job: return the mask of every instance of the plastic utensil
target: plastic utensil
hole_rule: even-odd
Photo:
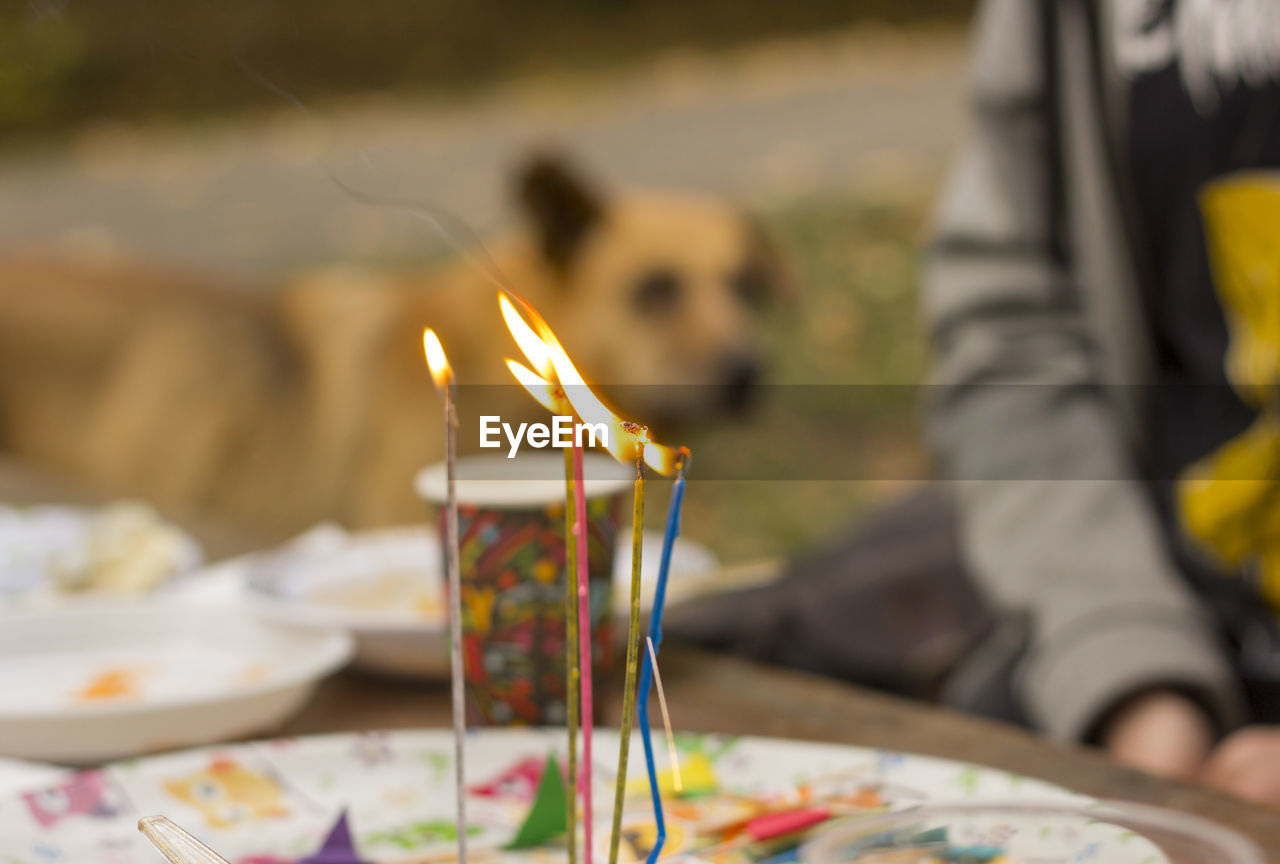
[[[215,852],[188,832],[166,817],[157,815],[145,817],[139,820],[138,829],[165,857],[172,864],[230,864],[230,862]]]

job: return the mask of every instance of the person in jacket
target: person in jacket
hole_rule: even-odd
[[[1247,795],[1280,801],[1280,728],[1245,723],[1280,717],[1276,640],[1280,601],[1280,128],[1280,10],[1264,0],[1116,0],[1112,2],[991,0],[980,10],[975,47],[973,133],[945,192],[924,283],[935,358],[929,432],[956,500],[961,545],[972,576],[999,606],[1029,613],[1029,645],[1013,671],[1015,692],[1033,724],[1061,740],[1096,740],[1125,762],[1164,775],[1197,776]]]
[[[1125,763],[1154,773],[1200,780],[1255,799],[1280,803],[1280,725],[1280,619],[1280,5],[1264,0],[985,0],[978,13],[973,46],[971,130],[942,197],[924,277],[925,309],[933,354],[926,427],[943,479],[930,495],[884,513],[835,550],[794,567],[781,583],[698,608],[672,629],[708,645],[876,685],[915,674],[906,664],[868,669],[871,652],[848,623],[909,596],[917,609],[965,610],[929,628],[910,616],[880,615],[910,622],[938,644],[975,616],[970,602],[919,603],[919,597],[954,597],[956,584],[971,584],[997,622],[949,672],[935,694],[950,704],[1028,724],[1057,740],[1100,744]],[[911,644],[881,654],[909,659]]]

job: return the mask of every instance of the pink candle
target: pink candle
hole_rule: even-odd
[[[583,864],[591,864],[593,855],[591,774],[592,766],[593,694],[591,651],[591,625],[588,586],[589,575],[587,533],[586,500],[584,485],[583,450],[576,434],[573,450],[573,478],[575,493],[575,519],[574,532],[577,548],[579,622],[579,664],[581,684],[581,713],[583,757],[578,780],[582,804],[584,831]],[[575,842],[575,838],[569,837],[569,843]]]

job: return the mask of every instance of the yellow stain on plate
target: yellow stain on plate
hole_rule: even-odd
[[[138,699],[141,694],[136,670],[126,667],[113,667],[104,670],[91,678],[82,689],[75,694],[75,699],[80,702],[95,703],[113,701],[125,701]]]
[[[250,684],[260,683],[266,680],[269,676],[271,668],[268,664],[255,663],[247,666],[242,669],[239,676],[241,683]]]
[[[438,618],[444,610],[442,597],[424,592],[415,595],[412,605],[413,610],[420,618],[433,620]]]

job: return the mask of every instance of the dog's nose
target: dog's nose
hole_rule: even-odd
[[[740,412],[746,409],[751,403],[755,387],[761,376],[761,367],[758,359],[754,354],[736,353],[727,357],[723,367],[724,371],[722,392],[724,406],[731,411]]]

